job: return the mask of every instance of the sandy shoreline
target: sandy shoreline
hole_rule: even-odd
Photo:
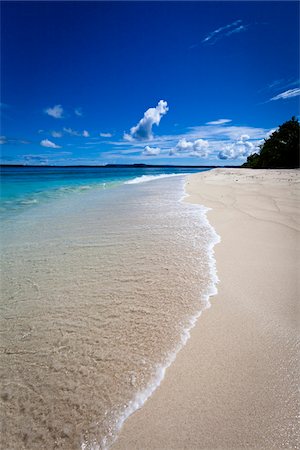
[[[214,247],[219,278],[218,293],[212,300],[212,308],[204,312],[191,334],[191,338],[168,370],[162,384],[142,408],[127,420],[112,449],[176,449],[299,448],[299,429],[297,425],[297,412],[299,405],[297,386],[298,355],[297,350],[297,299],[299,295],[299,283],[297,279],[299,268],[299,171],[292,170],[278,171],[231,169],[217,169],[212,171],[189,176],[187,186],[189,201],[202,204],[213,209],[208,214],[208,219],[221,237],[221,243]]]

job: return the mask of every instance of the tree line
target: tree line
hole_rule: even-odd
[[[278,129],[272,133],[268,139],[265,139],[264,143],[260,146],[260,151],[249,156],[248,156],[247,160],[241,167],[256,168],[299,168],[300,142],[300,126],[299,121],[296,117],[292,117],[292,119],[280,125]]]

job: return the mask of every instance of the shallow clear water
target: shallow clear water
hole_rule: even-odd
[[[17,212],[26,208],[36,206],[49,200],[58,198],[74,192],[77,193],[92,189],[106,189],[121,184],[125,181],[144,176],[148,177],[174,173],[189,173],[201,171],[201,169],[169,168],[128,168],[78,167],[44,167],[40,166],[32,167],[15,167],[3,166],[0,170],[1,177],[0,180],[0,213],[5,214],[12,212]]]
[[[218,238],[206,219],[204,208],[181,201],[184,194],[184,176],[176,176],[139,183],[117,185],[114,189],[85,191],[79,195],[75,193],[41,203],[35,208],[26,208],[17,214],[8,214],[2,228],[2,249],[1,360],[3,432],[2,438],[6,448],[51,449],[101,449],[109,447],[115,438],[124,420],[145,401],[162,379],[165,370],[187,338],[189,330],[203,309],[208,306],[208,295],[214,293],[216,280],[212,249]]]

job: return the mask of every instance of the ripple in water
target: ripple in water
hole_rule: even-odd
[[[91,191],[54,201],[23,213],[6,225],[3,231],[2,286],[2,349],[1,366],[3,385],[1,397],[3,421],[2,439],[7,449],[25,448],[32,449],[104,449],[110,446],[125,419],[144,402],[163,378],[164,372],[188,337],[188,332],[203,309],[208,306],[208,295],[215,293],[216,278],[211,248],[219,239],[206,219],[204,208],[179,201],[183,194],[183,178],[171,177],[153,182],[120,186],[115,189],[103,191]]]

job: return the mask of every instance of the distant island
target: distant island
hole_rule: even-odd
[[[218,168],[238,168],[241,166],[225,166],[199,165],[195,166],[193,165],[152,165],[136,163],[137,164],[117,164],[95,165],[38,165],[16,164],[0,164],[0,167],[20,167],[29,168],[33,167],[44,168],[105,168],[140,168],[144,169],[151,168],[184,168],[193,169],[201,168],[201,169],[205,168],[209,169]]]

